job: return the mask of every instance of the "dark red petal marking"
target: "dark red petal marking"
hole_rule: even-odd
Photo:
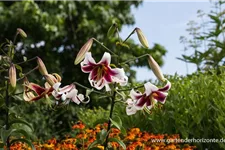
[[[98,67],[96,67],[91,71],[90,75],[91,73],[91,80],[96,80],[97,79]]]
[[[30,86],[33,91],[39,95],[40,95],[46,91],[46,89],[36,84],[34,84],[30,83]]]
[[[165,96],[162,92],[158,91],[154,91],[156,92],[153,92],[153,98],[163,103],[165,100],[166,98],[166,94]]]
[[[119,73],[115,70],[114,70],[107,66],[108,70],[108,73],[112,76],[114,76],[118,74]]]
[[[165,92],[169,90],[171,86],[169,85],[171,84],[167,84],[167,85],[163,87],[158,89],[158,91],[160,91]]]
[[[138,100],[136,105],[140,107],[141,107],[145,104],[147,99],[145,98],[147,97],[143,96]]]
[[[149,106],[151,106],[152,102],[152,101],[148,95],[148,100],[146,101],[146,105]],[[146,99],[147,99],[147,98],[146,97]]]
[[[90,65],[86,65],[88,66],[82,66],[82,70],[85,72],[91,72],[94,68],[96,66]]]
[[[110,83],[112,82],[112,79],[110,74],[106,73],[104,76],[105,80]]]

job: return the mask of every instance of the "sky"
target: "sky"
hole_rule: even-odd
[[[155,0],[147,0],[142,3],[142,5],[137,8],[132,8],[132,13],[135,18],[135,25],[131,26],[127,26],[123,27],[121,35],[124,39],[135,27],[139,27],[147,38],[149,43],[150,47],[152,47],[154,43],[158,43],[165,47],[168,51],[165,57],[163,57],[165,63],[162,67],[163,74],[168,74],[173,75],[176,73],[182,75],[190,74],[196,71],[196,67],[192,64],[188,64],[188,72],[185,62],[184,62],[176,58],[181,56],[185,52],[183,51],[184,47],[180,40],[179,41],[180,36],[189,36],[187,30],[186,32],[187,27],[187,23],[192,20],[198,22],[202,21],[197,16],[197,12],[199,9],[204,11],[205,13],[209,13],[213,5],[208,1],[199,0],[198,2],[189,1],[181,2],[183,0],[177,1],[179,0],[173,1],[165,0],[158,2],[151,2]],[[134,68],[137,72],[137,80],[142,81],[150,79],[155,79],[155,78],[151,70],[149,70],[146,68]],[[132,35],[132,39],[139,43],[138,39],[136,35]],[[187,54],[192,53],[190,50]]]

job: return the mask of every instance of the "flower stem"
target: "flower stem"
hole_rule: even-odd
[[[129,35],[123,42],[124,43],[129,39],[131,35],[133,35],[136,29],[136,27]]]
[[[9,99],[10,101],[9,96],[8,90],[9,88],[9,84],[7,80],[6,87],[6,94],[5,101],[6,107],[5,122],[6,130],[10,129],[9,128],[9,106],[10,102]],[[10,148],[9,137],[7,137],[6,144],[7,150],[11,149]]]
[[[34,71],[38,69],[38,66],[36,66],[36,67],[24,74],[24,76],[22,77],[17,79],[17,81],[19,81],[23,79],[24,79],[24,77],[25,77]]]
[[[103,95],[103,94],[106,95],[104,93],[100,92],[97,91],[89,88],[85,86],[80,84],[81,83],[75,82],[73,82],[74,84],[79,86],[87,90],[91,90],[92,92],[97,93]]]
[[[102,43],[96,39],[94,37],[93,40],[99,44],[108,51],[114,55],[118,56],[116,55],[118,54],[116,54],[108,48]]]
[[[144,85],[139,85],[141,86],[137,86],[132,88],[123,89],[119,90],[116,90],[120,92],[123,91],[129,91],[133,89],[138,89],[144,87]]]
[[[128,63],[132,61],[134,61],[138,59],[142,58],[146,56],[149,56],[149,54],[145,54],[138,57],[135,57],[126,61],[125,61],[119,64],[124,64]]]
[[[106,150],[108,142],[109,134],[109,132],[111,128],[111,120],[110,119],[112,118],[113,112],[115,101],[116,95],[116,91],[113,91],[113,93],[111,105],[109,118],[108,123],[107,133],[108,133],[105,140],[104,149]],[[114,86],[114,90],[116,86],[116,85],[115,83]]]
[[[32,58],[27,60],[28,61],[22,61],[24,62],[15,63],[18,65],[31,61],[38,58],[36,57],[38,56],[36,56]]]

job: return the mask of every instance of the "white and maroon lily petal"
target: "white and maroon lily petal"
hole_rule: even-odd
[[[85,55],[85,59],[79,64],[81,64],[81,68],[83,72],[88,73],[90,73],[96,65],[97,65],[90,52],[87,52]]]
[[[148,82],[144,84],[145,90],[146,95],[149,96],[153,91],[157,91],[158,89],[156,86],[149,82]]]
[[[154,91],[152,95],[154,99],[162,103],[163,105],[165,103],[167,95],[168,95],[168,93],[157,91],[155,91],[155,93]]]
[[[105,52],[102,58],[98,63],[99,64],[104,64],[105,66],[109,66],[111,62],[111,55],[109,53]]]
[[[167,84],[163,87],[158,89],[160,91],[164,92],[168,91],[171,87],[171,83],[167,80]]]
[[[127,104],[126,111],[127,115],[132,115],[136,113],[137,111],[136,107],[135,106],[135,102],[137,101],[130,99],[129,98],[126,102]]]
[[[130,92],[130,95],[133,100],[139,100],[142,96],[143,94],[140,92],[135,92],[133,88]]]
[[[126,76],[123,68],[115,68],[117,69],[112,69],[115,73],[116,74],[112,76],[113,82],[119,83],[122,87],[123,86],[127,85],[128,79],[128,77]]]

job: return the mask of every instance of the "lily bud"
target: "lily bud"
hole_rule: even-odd
[[[164,82],[165,80],[164,75],[162,73],[160,68],[158,64],[153,58],[151,55],[149,55],[148,60],[149,65],[155,75],[159,80]]]
[[[27,36],[27,35],[21,28],[17,28],[17,33],[20,34],[21,37],[26,38]]]
[[[93,43],[93,39],[92,38],[88,40],[82,47],[78,53],[76,58],[74,62],[75,65],[79,64],[84,58],[87,51],[88,52],[89,51]]]
[[[145,48],[149,48],[149,45],[147,40],[142,31],[138,28],[134,29],[136,30],[138,37],[138,38],[141,43]]]
[[[39,72],[43,75],[47,75],[48,73],[47,69],[46,69],[45,65],[42,60],[38,57],[37,58],[37,62],[39,70]]]
[[[9,69],[9,78],[11,86],[14,88],[16,87],[16,81],[17,83],[16,78],[16,69],[14,64],[11,64],[10,68]]]
[[[49,74],[45,75],[44,76],[49,85],[52,86],[56,83],[61,81],[61,78],[58,74],[54,73],[53,74]]]
[[[109,37],[112,36],[115,32],[117,28],[117,24],[115,23],[113,23],[109,29],[107,33],[108,38]]]

